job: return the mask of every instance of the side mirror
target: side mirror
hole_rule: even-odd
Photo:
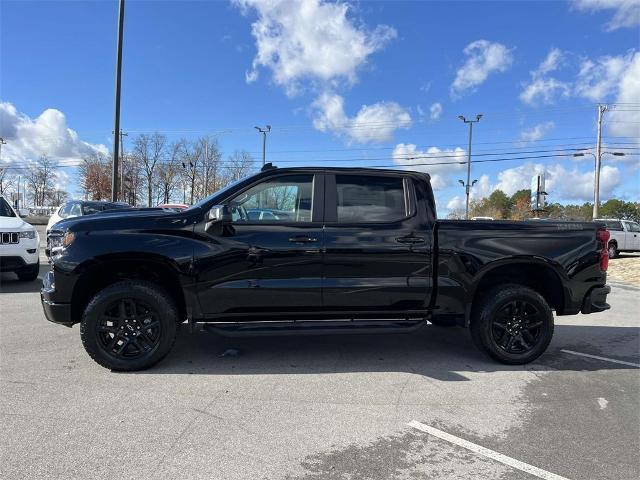
[[[218,227],[216,229],[221,231],[218,233],[222,233],[225,225],[230,224],[232,220],[232,216],[231,211],[228,205],[216,205],[211,208],[207,214],[207,221],[205,225],[205,230],[209,233],[214,227]]]
[[[227,205],[215,205],[209,210],[208,215],[208,222],[214,223],[215,222],[220,222],[227,223],[232,221],[232,217],[230,209]]]

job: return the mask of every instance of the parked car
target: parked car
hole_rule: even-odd
[[[611,236],[608,246],[608,253],[610,258],[616,258],[620,252],[640,252],[640,225],[636,222],[627,220],[613,219],[598,219],[593,221],[604,223],[609,231]]]
[[[14,272],[21,281],[32,281],[37,279],[39,272],[39,247],[40,239],[35,227],[22,220],[4,196],[0,195],[0,272]]]
[[[413,332],[427,325],[469,327],[474,343],[495,360],[508,364],[530,363],[546,350],[554,331],[553,309],[557,315],[590,314],[608,309],[606,277],[608,233],[604,225],[591,222],[489,222],[438,220],[429,175],[417,172],[350,168],[276,168],[268,165],[261,172],[233,184],[181,212],[150,210],[108,214],[63,220],[55,226],[61,240],[40,293],[47,320],[70,327],[78,323],[84,348],[97,363],[113,370],[138,370],[152,366],[171,350],[179,324],[185,320],[226,335],[258,335],[278,333]],[[287,212],[287,218],[253,218],[247,213],[255,208]]]
[[[161,204],[156,207],[159,208],[167,210],[177,210],[175,211],[183,210],[189,207],[190,206],[186,204],[174,203],[169,203],[165,204]]]
[[[64,203],[54,211],[49,220],[46,229],[47,235],[52,226],[63,219],[98,213],[107,210],[130,208],[132,207],[124,202],[98,201],[89,201],[73,200]]]

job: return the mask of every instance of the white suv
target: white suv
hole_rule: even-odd
[[[15,272],[20,280],[33,281],[37,279],[39,271],[39,247],[40,241],[39,234],[33,226],[22,220],[4,197],[0,195],[0,272]]]

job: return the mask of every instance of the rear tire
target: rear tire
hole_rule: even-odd
[[[147,369],[163,359],[170,351],[175,341],[177,325],[178,311],[172,298],[161,288],[153,283],[141,281],[122,281],[107,287],[96,294],[85,309],[80,326],[80,332],[83,346],[92,359],[102,366],[115,371],[133,371]]]
[[[547,348],[553,336],[554,324],[553,313],[544,298],[537,292],[525,286],[509,284],[496,287],[484,293],[480,302],[475,308],[470,327],[472,339],[476,346],[492,358],[502,363],[515,365],[528,363],[539,357]]]
[[[617,245],[614,243],[609,243],[608,248],[608,255],[610,259],[613,259],[618,257],[619,256],[619,252],[617,249]]]
[[[20,281],[34,281],[38,278],[40,266],[39,259],[36,264],[25,267],[21,270],[17,271],[16,273]]]

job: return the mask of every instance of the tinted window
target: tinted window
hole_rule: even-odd
[[[233,221],[238,223],[245,222],[253,222],[257,223],[264,222],[311,222],[313,181],[313,175],[289,175],[268,180],[253,187],[233,198],[230,202]]]
[[[606,226],[608,230],[613,231],[621,231],[623,230],[621,221],[605,221]]]
[[[399,220],[407,216],[407,209],[403,179],[399,177],[340,175],[336,175],[337,199],[337,214],[338,222],[343,223],[381,222],[387,222]]]
[[[5,199],[0,197],[0,217],[15,217],[16,215],[8,203]]]
[[[89,215],[97,213],[104,210],[104,204],[96,203],[84,203],[82,206],[82,211],[83,215]]]

